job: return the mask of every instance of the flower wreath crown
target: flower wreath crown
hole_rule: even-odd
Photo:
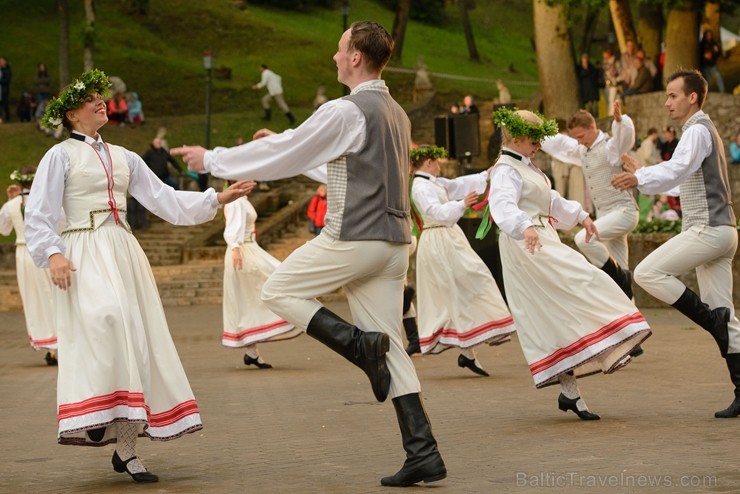
[[[15,170],[10,174],[9,178],[14,181],[22,184],[27,183],[29,184],[33,182],[36,173],[29,173],[25,174],[20,172],[20,170]]]
[[[558,133],[558,126],[555,120],[547,120],[540,114],[535,112],[533,113],[544,121],[540,124],[534,124],[527,121],[515,113],[516,109],[501,107],[493,113],[494,125],[506,127],[509,134],[514,138],[523,137],[527,137],[534,142],[540,142],[546,137],[554,135]]]
[[[447,152],[444,148],[433,145],[423,145],[416,148],[410,148],[410,159],[413,161],[424,159],[441,159],[447,157]]]
[[[41,122],[43,126],[52,130],[57,128],[63,121],[64,116],[67,111],[78,108],[89,94],[98,92],[104,98],[110,97],[110,91],[111,83],[103,71],[97,69],[93,69],[84,73],[64,90],[58,97],[53,99],[47,104],[45,112]]]

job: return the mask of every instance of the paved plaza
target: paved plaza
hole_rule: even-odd
[[[139,441],[139,452],[148,468],[160,476],[160,483],[136,486],[127,475],[113,472],[110,461],[114,446],[91,448],[56,445],[55,369],[45,366],[43,355],[28,348],[21,312],[0,313],[0,421],[0,493],[60,493],[93,494],[129,492],[154,493],[364,493],[395,492],[379,485],[379,478],[397,471],[404,457],[392,402],[376,403],[363,373],[307,335],[290,341],[261,345],[261,354],[276,368],[264,371],[242,365],[242,352],[220,346],[221,306],[168,307],[167,313],[171,331],[198,401],[205,429],[172,442]],[[644,345],[645,354],[614,376],[597,375],[579,381],[588,406],[603,418],[590,423],[557,409],[558,387],[535,390],[518,342],[478,350],[479,358],[492,377],[482,378],[456,366],[457,352],[414,358],[424,391],[425,404],[450,475],[443,481],[403,491],[435,493],[624,493],[740,492],[740,455],[736,448],[740,419],[718,420],[712,414],[730,403],[733,389],[711,338],[674,310],[655,309],[644,312],[655,333]],[[347,316],[346,302],[330,304],[330,308]]]

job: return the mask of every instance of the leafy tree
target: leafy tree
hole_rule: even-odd
[[[411,4],[411,0],[399,0],[392,30],[392,36],[394,40],[394,50],[391,58],[394,62],[401,63],[403,47],[406,29],[408,22]]]

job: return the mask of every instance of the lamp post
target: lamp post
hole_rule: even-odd
[[[203,51],[203,65],[206,71],[206,93],[205,110],[206,114],[205,135],[204,147],[210,150],[211,120],[211,99],[212,77],[212,73],[215,57],[215,53],[210,48]],[[202,173],[198,179],[199,189],[202,191],[206,190],[208,186],[208,173]]]
[[[349,0],[342,0],[341,5],[340,11],[342,16],[343,24],[343,28],[342,33],[344,33],[348,28],[349,5]],[[349,94],[349,88],[345,85],[343,85],[343,93],[345,96]]]

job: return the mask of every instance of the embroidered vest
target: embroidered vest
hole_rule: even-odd
[[[103,163],[97,153],[106,153],[105,144],[98,152],[89,144],[73,139],[68,139],[59,144],[67,153],[70,159],[70,165],[65,184],[63,203],[66,221],[61,234],[82,231],[94,231],[113,213],[109,203],[108,178]],[[113,200],[118,209],[121,225],[131,231],[125,219],[126,203],[126,195],[130,172],[123,149],[119,146],[107,145],[111,155],[113,188],[111,192]]]

